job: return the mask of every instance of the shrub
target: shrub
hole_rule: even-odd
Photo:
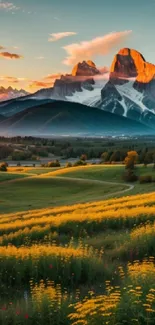
[[[47,167],[47,165],[45,164],[41,164],[41,167]]]
[[[52,161],[48,163],[48,167],[60,167],[61,166],[59,161],[57,160],[53,161]]]
[[[129,169],[128,171],[124,173],[123,177],[124,181],[129,182],[134,182],[138,180],[138,176],[134,174],[133,170],[131,170]]]
[[[8,166],[6,162],[2,162],[0,165],[0,171],[7,171],[7,166]]]
[[[75,162],[73,166],[76,166],[74,167],[79,166],[84,166],[88,164],[86,162],[82,160],[79,160]]]
[[[80,160],[85,161],[87,160],[87,155],[86,154],[82,154],[80,158]]]
[[[72,163],[71,162],[67,162],[66,164],[66,168],[68,168],[72,167]]]
[[[141,184],[146,183],[151,183],[153,180],[151,175],[144,175],[139,177],[139,181]]]

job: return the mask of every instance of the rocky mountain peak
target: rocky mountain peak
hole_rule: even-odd
[[[110,73],[110,79],[111,79],[115,80],[121,78],[127,79],[125,78],[136,78],[137,81],[141,82],[146,83],[150,81],[154,78],[155,74],[155,65],[149,63],[145,61],[145,60],[141,53],[133,49],[126,48],[122,48],[115,56],[111,66]]]
[[[90,60],[88,61],[83,61],[82,63],[80,62],[75,66],[74,67],[72,71],[72,76],[93,76],[99,74],[100,74],[100,72],[96,67],[95,63]]]

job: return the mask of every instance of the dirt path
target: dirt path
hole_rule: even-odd
[[[129,191],[132,191],[133,190],[135,186],[132,184],[127,184],[116,182],[104,181],[88,179],[78,178],[64,177],[58,176],[54,177],[54,176],[52,177],[51,175],[51,178],[63,179],[67,180],[76,181],[87,182],[99,184],[104,184],[120,186],[121,184],[121,186],[125,186],[128,188],[118,191],[109,194],[105,194],[103,197],[103,199],[108,198],[112,196],[113,196],[125,193]]]
[[[93,183],[106,185],[107,184],[109,185],[124,186],[128,188],[118,191],[108,194],[103,195],[103,199],[109,198],[114,196],[116,195],[123,194],[129,191],[131,191],[133,190],[135,186],[131,184],[121,183],[117,182],[103,181],[90,179],[80,178],[67,177],[55,176],[49,176],[49,178],[59,179],[66,180],[83,182],[87,182],[91,184]],[[8,184],[16,182],[25,181],[26,179],[39,178],[40,176],[43,177],[44,175],[45,174],[35,175],[29,174],[29,176],[27,177],[15,178],[11,180],[8,180],[0,182],[0,185]]]

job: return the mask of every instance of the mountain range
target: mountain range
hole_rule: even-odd
[[[26,90],[20,89],[21,90],[14,89],[11,87],[5,88],[1,86],[0,89],[0,102],[8,100],[14,98],[16,98],[28,95],[28,92],[24,91]]]
[[[155,133],[155,65],[146,62],[142,54],[133,49],[123,48],[115,55],[109,71],[106,67],[101,69],[97,68],[94,62],[90,61],[84,61],[77,64],[73,69],[71,74],[63,75],[58,79],[56,79],[53,87],[42,89],[33,94],[27,94],[23,97],[13,99],[0,103],[0,113],[3,120],[0,124],[0,128],[1,132],[5,131],[21,134],[29,132],[33,134],[37,132],[53,134],[79,134],[95,134],[102,135],[109,132],[109,134],[151,134]]]

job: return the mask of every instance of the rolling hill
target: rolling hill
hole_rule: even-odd
[[[63,101],[56,101],[29,108],[10,117],[0,123],[0,129],[1,133],[6,132],[11,135],[70,135],[74,136],[79,135],[83,136],[86,135],[117,135],[150,134],[154,133],[154,130],[137,121],[134,121],[125,117],[114,114],[93,107],[89,107],[85,105]]]

